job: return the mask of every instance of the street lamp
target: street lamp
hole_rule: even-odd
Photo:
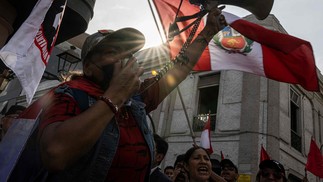
[[[68,50],[63,52],[56,55],[58,58],[57,70],[56,72],[57,74],[50,73],[49,71],[45,71],[43,78],[50,80],[56,80],[63,81],[70,71],[74,71],[78,64],[81,60],[79,54],[75,51],[77,51],[75,46],[70,46],[70,50],[69,48]]]
[[[76,47],[74,46],[70,46],[70,49],[57,55],[58,59],[59,57],[58,61],[57,74],[61,77],[63,77],[69,73],[69,71],[73,71],[81,60],[79,57],[79,55],[74,51],[76,51]],[[73,65],[73,69],[72,67]]]

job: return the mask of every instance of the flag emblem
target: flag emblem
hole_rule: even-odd
[[[223,49],[229,53],[237,53],[244,54],[248,53],[252,51],[252,47],[253,41],[240,34],[239,32],[235,30],[231,27],[230,26],[226,26],[224,29],[217,34],[215,35],[213,39],[215,44],[222,49]]]

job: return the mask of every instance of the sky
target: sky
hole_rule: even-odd
[[[144,48],[160,45],[162,41],[162,39],[156,25],[149,5],[148,0],[96,0],[93,19],[90,21],[88,29],[86,32],[90,34],[102,29],[110,29],[115,30],[126,27],[132,27],[141,31],[146,36],[146,44]],[[323,75],[323,40],[322,36],[323,28],[323,0],[275,0],[271,13],[278,19],[280,23],[287,32],[289,34],[307,41],[311,43],[314,53],[316,65]],[[234,6],[228,6],[223,10],[241,17],[247,16],[251,13],[241,8]]]

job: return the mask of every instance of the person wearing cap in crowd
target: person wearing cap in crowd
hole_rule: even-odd
[[[115,31],[100,31],[91,35],[86,39],[82,49],[83,76],[77,76],[54,89],[47,95],[46,102],[42,107],[43,111],[40,117],[38,136],[41,160],[44,167],[48,172],[47,181],[149,181],[149,176],[154,154],[152,133],[148,128],[146,121],[146,114],[154,110],[173,89],[177,87],[179,83],[185,79],[195,65],[208,43],[226,22],[219,9],[215,7],[209,11],[206,25],[200,33],[188,47],[185,52],[177,56],[172,67],[160,77],[149,78],[141,82],[140,77],[143,73],[144,69],[135,65],[137,60],[132,55],[144,46],[145,39],[143,34],[134,28],[126,28]],[[75,96],[75,89],[86,93],[83,99],[88,102],[89,107],[85,109],[80,107],[79,100]],[[124,60],[128,60],[124,65]],[[172,78],[172,82],[167,82]]]
[[[283,165],[279,162],[275,160],[263,160],[259,165],[259,170],[256,177],[256,182],[266,182],[268,181],[273,182],[287,182],[287,179],[285,175],[285,170]]]
[[[237,181],[239,176],[238,169],[231,160],[227,159],[222,159],[220,163],[221,167],[221,177],[222,177],[228,182],[235,182]]]
[[[161,173],[161,169],[157,166],[159,166],[166,155],[168,148],[168,143],[162,138],[159,135],[155,134],[152,136],[154,137],[155,147],[155,155],[154,160],[152,166],[150,177],[150,181],[153,182],[172,182],[172,180],[162,172]]]
[[[0,141],[6,133],[11,125],[13,124],[15,118],[16,119],[26,108],[26,107],[19,105],[12,105],[4,115],[1,119],[1,130]]]

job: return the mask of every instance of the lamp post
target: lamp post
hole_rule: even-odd
[[[70,49],[56,55],[58,58],[57,65],[54,66],[57,67],[56,72],[57,73],[50,73],[47,69],[42,77],[48,80],[56,80],[63,81],[68,73],[71,71],[74,71],[78,64],[81,60],[79,55],[76,51],[76,47],[74,46],[70,46]]]
[[[71,71],[75,70],[76,67],[81,60],[79,57],[79,55],[75,52],[76,48],[75,46],[70,46],[70,49],[57,55],[58,59],[58,64],[57,71],[58,75],[62,78],[63,77]]]

